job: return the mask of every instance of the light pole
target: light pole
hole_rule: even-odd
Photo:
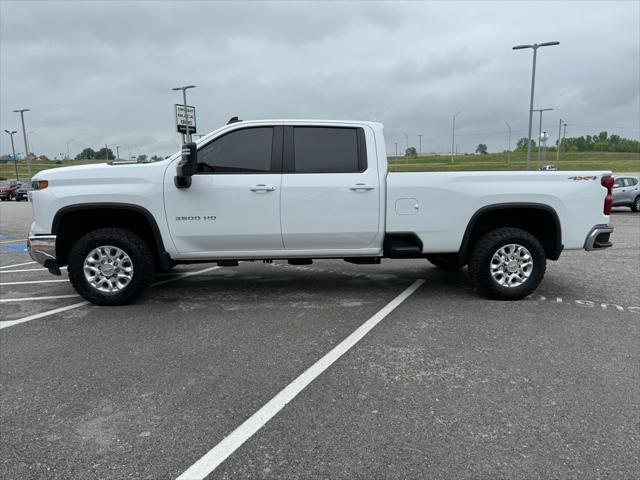
[[[511,148],[511,128],[508,122],[504,121],[504,122],[508,129],[508,153],[507,166],[511,165],[510,164]]]
[[[17,165],[17,160],[13,138],[13,135],[18,132],[17,131],[13,131],[5,130],[6,133],[10,135],[11,140],[12,152],[14,163],[16,175],[16,181],[20,181],[19,180]]]
[[[395,143],[395,157],[398,157],[398,144],[397,142],[393,142]]]
[[[562,139],[561,137],[562,131],[563,120],[561,118],[559,121],[559,131],[558,135],[557,148],[556,163],[560,162],[559,161],[559,156]]]
[[[31,161],[30,157],[28,144],[27,139],[24,118],[24,112],[30,111],[30,109],[19,109],[12,112],[16,113],[20,113],[23,133],[23,137],[25,146],[26,158],[27,162],[28,176],[31,180]]]
[[[409,147],[408,134],[403,131],[401,131],[405,138],[406,144],[405,157],[407,153],[407,151]],[[408,161],[408,157],[406,157],[407,163]]]
[[[456,118],[461,112],[462,111],[458,111],[457,113],[453,115],[452,129],[451,160],[451,164],[453,164],[454,157],[455,139],[455,126]]]
[[[422,134],[418,134],[419,142],[419,147],[418,156],[421,156],[421,144]]]
[[[175,87],[171,90],[177,91],[181,90],[183,95],[183,100],[185,119],[185,139],[186,143],[191,143],[191,138],[190,129],[188,116],[187,105],[186,90],[191,88],[195,88],[195,85],[186,85],[188,86]]]
[[[520,45],[512,47],[513,50],[525,49],[529,48],[533,49],[533,62],[532,73],[531,92],[530,101],[529,118],[528,135],[527,158],[527,170],[530,170],[531,156],[531,141],[532,121],[534,97],[536,64],[537,54],[537,49],[541,47],[558,45],[561,43],[557,41],[553,41],[549,42],[544,42],[539,44],[525,45]]]
[[[120,159],[119,152],[120,145],[117,145],[115,146],[116,150],[116,156],[115,160],[118,161]]]
[[[539,129],[538,141],[540,142],[540,140],[542,132],[541,128],[542,126],[542,115],[544,111],[550,111],[555,110],[552,108],[547,108],[543,109],[535,109],[531,111],[534,112],[540,112]],[[541,149],[539,143],[538,145],[538,154],[537,159],[538,167],[540,167],[541,155]]]

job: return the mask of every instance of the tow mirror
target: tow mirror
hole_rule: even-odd
[[[188,143],[183,145],[182,150],[182,157],[176,168],[176,176],[174,179],[175,186],[178,188],[189,188],[191,185],[191,177],[197,172],[197,148],[196,143]]]

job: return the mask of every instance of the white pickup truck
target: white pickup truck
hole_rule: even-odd
[[[82,297],[98,305],[117,305],[131,302],[143,293],[157,271],[165,271],[180,263],[215,262],[223,266],[236,266],[240,260],[286,260],[292,264],[309,264],[314,259],[337,258],[358,264],[378,264],[382,258],[426,259],[442,269],[457,269],[467,265],[472,278],[487,297],[501,299],[521,299],[535,290],[544,276],[547,259],[557,260],[563,249],[597,250],[609,247],[613,228],[609,223],[613,180],[608,171],[388,173],[382,124],[373,122],[308,120],[235,121],[183,147],[183,152],[153,163],[86,165],[45,170],[34,176],[32,199],[34,220],[27,237],[30,256],[59,276],[61,266],[67,265],[70,282]]]

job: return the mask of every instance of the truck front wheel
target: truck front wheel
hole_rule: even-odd
[[[487,297],[502,300],[517,300],[525,297],[534,291],[543,279],[546,268],[546,255],[543,247],[537,238],[526,231],[515,228],[500,228],[491,231],[480,237],[473,247],[470,257],[469,266],[469,273],[481,292]]]
[[[141,237],[130,231],[118,228],[103,228],[91,232],[80,238],[71,249],[68,261],[68,273],[71,284],[83,298],[97,305],[122,305],[130,303],[139,297],[151,284],[154,273],[154,264],[152,255],[148,245]]]

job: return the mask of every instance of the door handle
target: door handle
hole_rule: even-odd
[[[259,184],[250,188],[251,191],[256,192],[268,192],[273,191],[277,188],[276,187],[268,185],[263,184]]]
[[[372,190],[376,187],[362,183],[357,183],[357,184],[350,186],[350,189],[354,191],[363,191]]]

